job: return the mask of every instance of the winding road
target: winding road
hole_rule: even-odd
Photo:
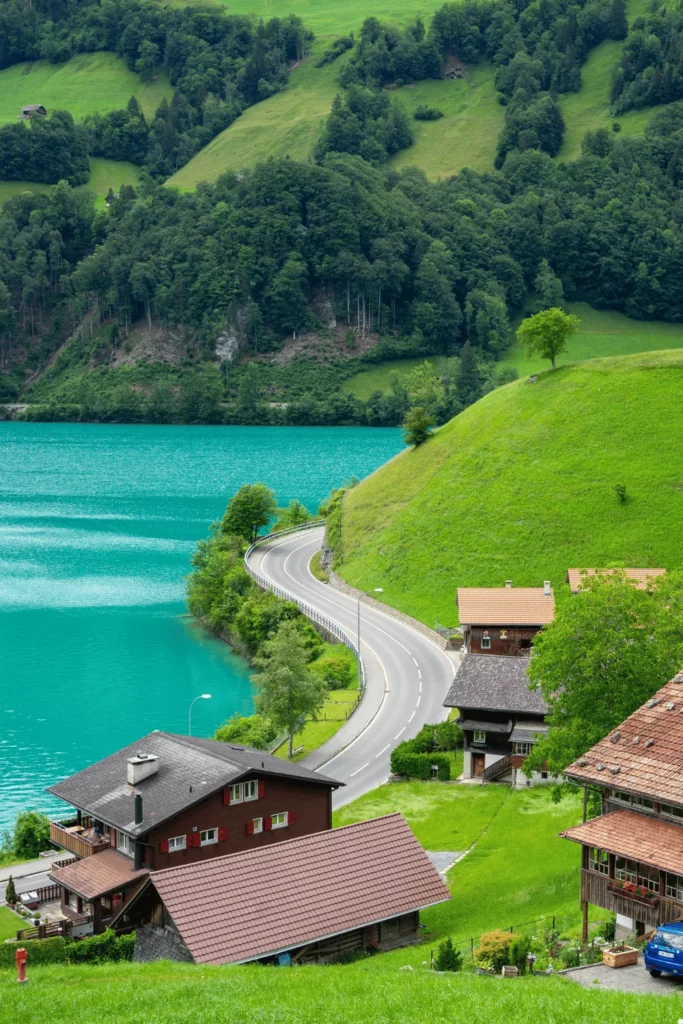
[[[335,808],[344,805],[386,781],[390,774],[390,752],[399,742],[414,736],[425,723],[443,720],[448,714],[442,703],[454,676],[455,662],[432,641],[405,623],[317,580],[309,570],[310,558],[322,546],[324,531],[321,527],[270,540],[252,550],[248,557],[248,566],[267,581],[341,626],[352,639],[356,640],[360,608],[360,647],[366,681],[366,692],[358,708],[332,739],[302,761],[307,767],[318,768],[346,784],[335,793],[333,800]]]

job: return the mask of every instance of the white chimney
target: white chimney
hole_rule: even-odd
[[[509,589],[512,588],[512,581],[510,580],[506,580],[505,583],[505,587]]]
[[[127,759],[127,780],[130,785],[135,786],[145,779],[150,777],[158,772],[158,759],[156,755],[139,753],[135,756]]]
[[[549,597],[551,596],[551,585],[550,581],[544,581],[544,596]]]

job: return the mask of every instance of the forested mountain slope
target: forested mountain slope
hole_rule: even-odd
[[[458,620],[454,600],[457,586],[501,586],[507,578],[516,586],[538,586],[549,578],[558,593],[568,567],[599,567],[618,562],[630,566],[680,568],[683,560],[678,524],[683,521],[683,407],[680,398],[683,381],[683,355],[678,351],[592,361],[540,374],[537,380],[520,380],[494,392],[452,420],[420,448],[407,450],[346,494],[343,513],[343,563],[339,570],[349,582],[370,592],[382,586],[382,599],[433,626],[435,621],[451,626]],[[627,498],[621,501],[614,485],[624,484]]]

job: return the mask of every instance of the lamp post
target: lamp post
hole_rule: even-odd
[[[192,737],[191,736],[191,723],[192,709],[194,704],[197,700],[202,699],[211,699],[211,694],[201,694],[195,698],[191,703],[189,708],[188,719],[188,736]]]

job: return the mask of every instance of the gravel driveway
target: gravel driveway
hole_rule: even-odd
[[[683,979],[665,975],[656,979],[651,977],[644,965],[641,957],[637,965],[615,969],[599,964],[592,966],[563,972],[563,976],[567,977],[586,988],[596,988],[631,993],[670,995],[683,995]]]

